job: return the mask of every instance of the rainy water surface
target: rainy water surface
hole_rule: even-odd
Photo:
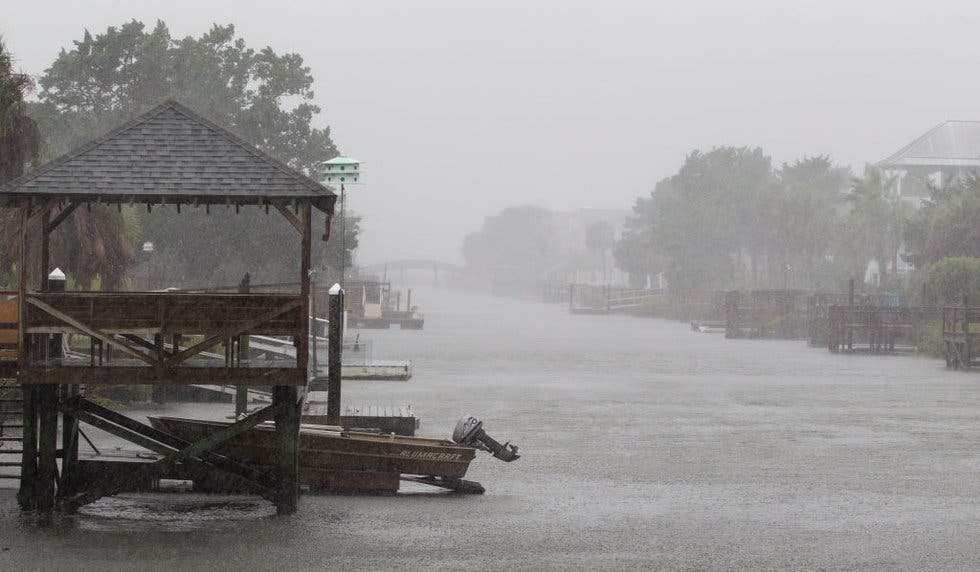
[[[303,496],[298,515],[276,518],[270,504],[248,497],[177,494],[123,495],[103,500],[42,530],[17,514],[11,490],[0,490],[0,569],[254,569],[369,568],[587,569],[650,566],[677,568],[787,567],[870,568],[980,567],[980,549],[975,542],[980,514],[980,376],[947,371],[941,361],[920,358],[834,355],[793,341],[725,340],[721,335],[695,333],[679,322],[625,317],[569,315],[565,307],[438,290],[415,293],[426,315],[425,331],[364,331],[376,358],[413,359],[415,375],[410,382],[346,382],[343,401],[350,404],[412,404],[423,421],[422,434],[448,437],[457,418],[469,412],[481,417],[490,436],[519,444],[524,457],[508,465],[481,453],[467,476],[485,485],[486,496],[456,496],[408,486],[397,496]],[[197,404],[168,407],[165,412],[221,418],[230,407]]]

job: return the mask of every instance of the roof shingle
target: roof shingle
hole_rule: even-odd
[[[28,174],[0,187],[0,196],[67,199],[72,200],[98,200],[110,203],[125,202],[210,203],[261,204],[267,201],[309,200],[315,207],[331,213],[336,196],[332,190],[281,162],[175,101],[170,100],[125,124]]]

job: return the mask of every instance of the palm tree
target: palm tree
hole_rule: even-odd
[[[901,199],[897,191],[897,176],[887,176],[878,168],[868,165],[865,169],[864,176],[852,178],[851,191],[847,198],[853,207],[849,219],[851,234],[847,239],[858,242],[856,250],[877,261],[882,272],[890,261],[893,275],[897,273],[897,264],[898,252],[903,241],[908,213],[908,207]]]
[[[122,217],[102,205],[78,210],[53,233],[51,239],[51,256],[80,283],[88,285],[98,276],[106,287],[115,288],[122,284],[127,266],[135,262],[134,240],[128,233]],[[26,165],[36,166],[40,157],[41,138],[37,123],[27,115],[24,97],[34,89],[34,82],[29,76],[13,72],[10,55],[0,37],[0,185],[23,175]],[[12,247],[0,249],[0,271],[11,272],[20,259],[19,244],[20,220],[18,210],[11,208],[0,208],[0,243]],[[36,246],[39,242],[40,227],[30,228],[29,244]],[[35,269],[29,267],[30,278],[36,280]],[[28,258],[34,260],[38,253],[29,251]]]
[[[0,36],[0,183],[4,183],[23,174],[25,164],[29,163],[36,164],[40,154],[40,135],[36,122],[27,116],[24,95],[34,90],[34,82],[30,77],[24,74],[13,73],[11,58]]]

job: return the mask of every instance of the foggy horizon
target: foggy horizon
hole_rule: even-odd
[[[314,78],[315,101],[323,110],[315,124],[329,127],[340,151],[363,161],[367,185],[348,189],[349,208],[364,217],[358,261],[365,264],[404,258],[433,258],[458,262],[463,237],[506,206],[530,204],[557,210],[592,208],[627,210],[659,180],[676,172],[690,151],[725,145],[761,147],[777,165],[808,155],[825,155],[859,173],[865,163],[878,161],[945,119],[980,119],[974,96],[980,82],[965,70],[979,57],[969,44],[980,7],[963,2],[909,7],[877,2],[853,6],[842,2],[808,3],[800,7],[777,2],[661,6],[575,2],[467,4],[444,2],[361,5],[305,2],[283,3],[272,19],[266,5],[222,1],[188,7],[161,2],[101,2],[18,5],[18,17],[0,25],[0,31],[21,70],[37,77],[87,29],[95,35],[134,18],[150,27],[160,18],[174,37],[198,36],[213,24],[232,23],[250,48],[300,53]]]

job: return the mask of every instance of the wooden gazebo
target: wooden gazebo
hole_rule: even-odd
[[[20,500],[22,508],[49,511],[57,505],[68,510],[125,488],[130,480],[162,475],[177,464],[218,472],[275,502],[280,513],[294,512],[298,496],[298,445],[301,402],[309,379],[309,316],[311,249],[311,211],[315,208],[327,214],[327,241],[336,197],[332,191],[174,101],[169,101],[33,172],[0,188],[0,206],[21,211],[16,373],[24,393],[24,426]],[[175,205],[180,209],[255,206],[279,211],[301,236],[300,292],[288,294],[196,294],[172,292],[51,292],[46,277],[53,267],[48,248],[49,234],[77,210],[91,205]],[[81,385],[134,384],[231,384],[273,386],[273,404],[242,419],[203,442],[187,443],[89,401],[78,390]],[[140,466],[125,478],[117,477],[79,491],[72,477],[78,455],[78,421],[86,422],[163,455],[161,460]],[[277,436],[277,470],[268,473],[210,452],[216,445],[267,420],[274,420]],[[235,360],[230,350],[241,336],[249,334],[292,336],[297,347],[295,363]],[[87,360],[69,359],[51,339],[66,334],[88,336],[93,349]],[[28,260],[28,228],[40,224],[40,258]],[[39,267],[42,280],[39,291],[28,291],[27,267]],[[201,354],[222,344],[226,349],[226,360],[201,360]],[[58,415],[63,416],[62,444],[58,446]],[[63,459],[60,474],[55,459]]]

